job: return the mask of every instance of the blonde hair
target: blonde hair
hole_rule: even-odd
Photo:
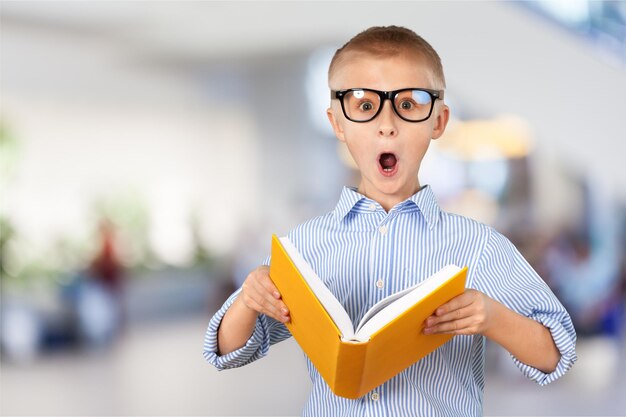
[[[383,57],[392,56],[407,52],[416,54],[425,59],[432,72],[436,83],[441,83],[440,87],[445,89],[445,80],[442,63],[440,57],[431,45],[421,37],[411,30],[403,27],[395,26],[375,26],[362,31],[351,39],[344,45],[335,52],[330,64],[328,74],[329,80],[336,69],[345,59],[349,52],[360,52]]]

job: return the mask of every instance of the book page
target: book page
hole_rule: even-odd
[[[374,316],[383,309],[390,304],[412,291],[423,283],[423,281],[413,286],[390,295],[386,297],[377,303],[368,310],[358,324],[355,333],[358,333],[362,326],[367,322]]]
[[[447,265],[415,287],[413,287],[407,291],[403,291],[404,295],[391,302],[387,302],[385,306],[372,316],[371,314],[366,314],[366,317],[372,317],[366,321],[362,320],[357,328],[356,332],[355,339],[359,341],[368,341],[371,335],[383,327],[409,308],[425,297],[459,272],[462,269],[454,265]],[[378,306],[379,302],[373,308]]]
[[[284,248],[295,265],[309,286],[338,328],[342,334],[342,339],[347,340],[354,340],[354,331],[351,319],[341,304],[302,256],[290,240],[286,236],[279,239]]]

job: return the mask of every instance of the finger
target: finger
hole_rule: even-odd
[[[289,320],[289,311],[283,302],[274,298],[270,293],[269,295],[263,286],[252,284],[248,286],[244,301],[248,305],[260,313],[265,314],[280,321],[284,322]]]
[[[261,266],[256,269],[250,274],[250,278],[255,282],[264,287],[266,291],[272,294],[275,299],[280,299],[280,294],[278,290],[271,279],[269,272],[269,267],[265,266]]]
[[[283,322],[289,321],[289,310],[281,298],[280,294],[270,278],[268,266],[261,266],[250,273],[244,284],[244,293],[255,301],[255,305],[260,313],[266,314]]]
[[[276,309],[272,308],[268,308],[265,304],[259,304],[255,299],[250,299],[249,302],[250,307],[263,314],[274,319],[283,323],[286,323],[290,321],[290,316],[279,313]]]
[[[269,276],[269,272],[258,267],[249,277],[243,285],[248,284],[251,290],[265,297],[269,295],[274,299],[280,299],[280,295],[277,289],[274,285]]]
[[[451,312],[452,311],[460,309],[469,305],[473,302],[474,298],[470,292],[466,290],[464,293],[454,298],[436,309],[435,314],[437,316],[442,316]]]
[[[438,324],[452,321],[456,320],[460,320],[464,318],[472,316],[474,313],[474,309],[470,306],[459,308],[455,310],[450,311],[442,315],[436,315],[430,316],[425,322],[426,327],[431,327]]]
[[[278,319],[282,316],[288,317],[289,313],[288,309],[282,300],[278,299],[261,284],[253,279],[249,282],[244,283],[244,291],[246,298],[244,301],[251,301],[250,303],[246,303],[252,308],[261,313],[266,314]]]
[[[423,333],[426,334],[474,334],[477,332],[474,328],[474,321],[470,317],[459,320],[455,320],[447,322],[424,328]]]
[[[263,274],[260,281],[266,296],[271,296],[273,305],[280,310],[283,315],[289,315],[289,309],[282,300],[282,297],[280,293],[269,275],[269,269],[267,269],[266,273]]]
[[[281,295],[268,274],[263,274],[260,279],[260,283],[268,293],[272,295],[275,299],[280,299]]]
[[[262,287],[258,294],[257,302],[263,306],[266,310],[271,312],[273,316],[288,315],[289,312],[286,306],[282,300],[275,298],[274,294],[266,288]]]

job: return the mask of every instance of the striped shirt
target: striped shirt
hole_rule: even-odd
[[[288,236],[344,307],[355,325],[369,308],[386,296],[417,283],[448,264],[468,266],[467,287],[476,289],[521,314],[540,322],[549,329],[561,354],[556,370],[548,374],[511,358],[524,375],[542,385],[554,381],[566,372],[576,360],[575,347],[576,334],[568,313],[543,281],[510,242],[492,228],[471,219],[441,211],[429,186],[425,186],[413,196],[386,212],[378,203],[346,186],[335,209],[326,215],[314,218],[296,227]],[[485,339],[482,335],[459,335],[363,397],[353,400],[335,396],[307,358],[307,365],[313,388],[302,414],[306,416],[481,416],[483,411]],[[242,366],[266,355],[270,346],[291,336],[284,325],[264,315],[258,317],[255,330],[245,346],[231,353],[221,356],[217,355],[217,330],[223,316],[238,294],[239,289],[225,303],[210,321],[204,343],[204,358],[220,370]]]

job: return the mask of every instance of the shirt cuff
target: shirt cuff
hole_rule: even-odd
[[[217,340],[218,330],[222,320],[228,309],[233,303],[241,291],[241,289],[239,289],[229,297],[229,298],[211,319],[204,340],[203,355],[205,359],[219,370],[223,370],[243,366],[260,358],[267,355],[270,345],[270,341],[266,316],[262,314],[258,316],[256,325],[253,333],[244,346],[236,350],[225,355],[219,355],[217,351],[218,347]]]
[[[539,322],[549,329],[556,346],[560,353],[561,357],[554,371],[550,373],[546,373],[538,369],[525,364],[513,356],[513,361],[523,373],[530,379],[542,386],[546,385],[558,379],[570,369],[577,359],[575,348],[576,337],[572,324],[568,323],[571,329],[567,329],[562,323],[550,316],[539,313],[529,317]]]

